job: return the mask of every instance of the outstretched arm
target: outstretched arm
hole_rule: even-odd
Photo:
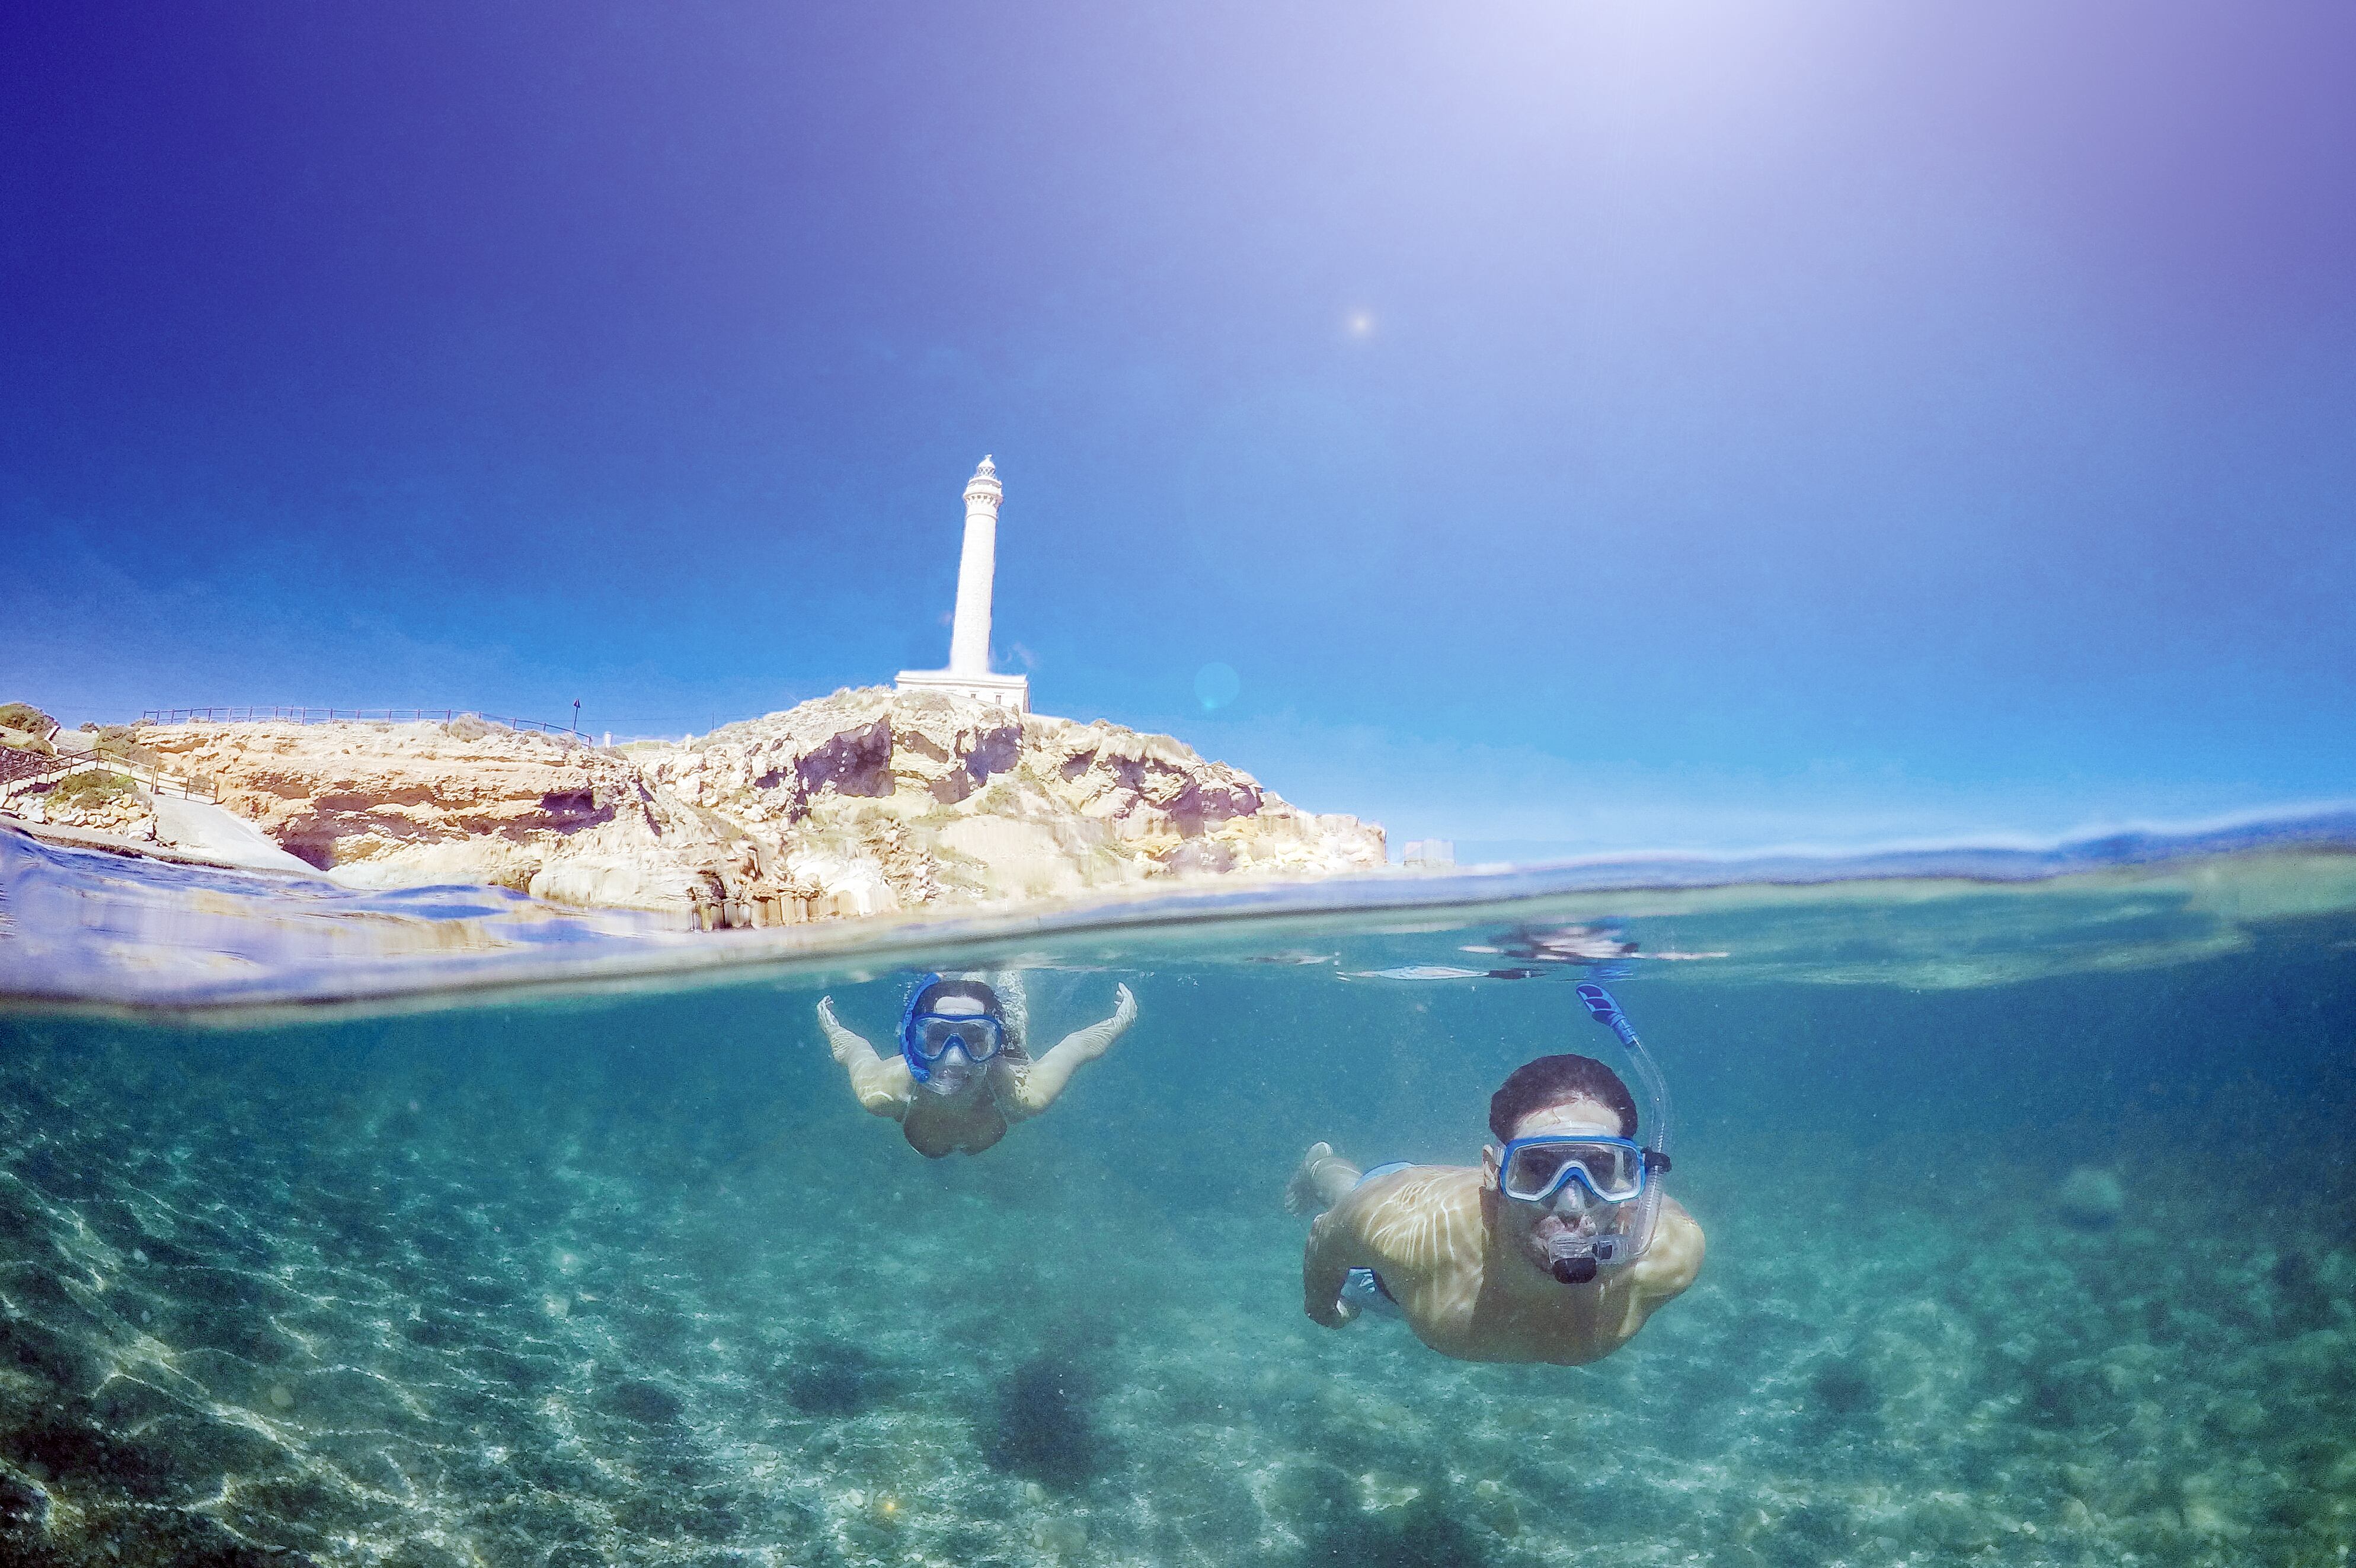
[[[1366,1244],[1355,1220],[1362,1204],[1345,1200],[1314,1220],[1304,1250],[1302,1275],[1305,1315],[1322,1326],[1338,1329],[1356,1317],[1356,1309],[1340,1301],[1340,1295],[1352,1267],[1373,1267],[1377,1260]]]
[[[1117,1009],[1109,1019],[1068,1035],[1052,1050],[1031,1064],[1011,1100],[1010,1114],[1029,1117],[1044,1110],[1061,1093],[1079,1064],[1099,1058],[1134,1022],[1139,1008],[1126,984],[1117,987]]]
[[[831,1010],[830,998],[822,998],[816,1010],[835,1060],[848,1071],[851,1089],[862,1107],[873,1114],[898,1119],[904,1116],[913,1098],[913,1081],[905,1060],[898,1056],[880,1058],[867,1040],[841,1025]]]

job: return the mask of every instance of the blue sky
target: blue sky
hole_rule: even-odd
[[[1171,731],[1305,805],[1512,854],[2059,830],[2356,795],[2356,14],[2340,5],[1945,5],[269,6],[13,7],[0,34],[0,528],[11,569],[0,686],[74,719],[207,701],[461,706],[637,733],[692,731],[945,657],[964,478],[987,450],[1005,479],[996,640],[1044,710]],[[1206,709],[1195,679],[1212,663],[1237,673],[1233,701]]]

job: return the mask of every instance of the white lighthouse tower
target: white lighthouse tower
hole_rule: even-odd
[[[899,672],[898,690],[939,689],[1026,714],[1029,709],[1028,681],[1024,677],[992,674],[989,667],[997,515],[1003,491],[990,456],[985,455],[964,492],[966,517],[948,664],[946,669]]]

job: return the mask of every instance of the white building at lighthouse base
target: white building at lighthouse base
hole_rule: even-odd
[[[943,669],[901,671],[897,677],[897,689],[942,691],[1027,714],[1030,707],[1027,677],[992,673],[989,664],[996,522],[1003,491],[991,457],[985,456],[965,490],[966,517],[948,667]]]
[[[995,674],[970,675],[945,670],[905,670],[898,673],[895,685],[898,690],[937,690],[1026,714],[1031,710],[1027,677]]]

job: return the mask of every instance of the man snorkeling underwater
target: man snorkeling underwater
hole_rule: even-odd
[[[900,1054],[884,1058],[836,1019],[828,997],[818,1004],[818,1016],[834,1057],[847,1070],[853,1093],[866,1111],[900,1121],[907,1142],[928,1158],[982,1152],[1001,1139],[1011,1123],[1039,1114],[1058,1097],[1079,1065],[1102,1055],[1135,1021],[1138,1008],[1126,985],[1118,986],[1114,1015],[1069,1035],[1040,1059],[1032,1059],[1023,1046],[1027,1014],[1019,977],[1004,976],[999,988],[976,978],[948,978],[931,974],[921,980],[908,997],[899,1029]]]
[[[1363,1310],[1404,1317],[1421,1342],[1449,1357],[1481,1361],[1578,1364],[1599,1360],[1630,1340],[1655,1309],[1690,1286],[1704,1259],[1705,1239],[1697,1222],[1661,1190],[1668,1163],[1666,1093],[1618,1007],[1600,986],[1581,985],[1580,995],[1595,1016],[1620,1033],[1655,1103],[1651,1141],[1639,1145],[1637,1106],[1625,1083],[1600,1061],[1571,1054],[1539,1057],[1512,1072],[1490,1101],[1491,1143],[1478,1168],[1392,1163],[1362,1172],[1319,1142],[1302,1157],[1285,1195],[1294,1213],[1318,1212],[1303,1253],[1306,1315],[1321,1325],[1339,1328]]]

